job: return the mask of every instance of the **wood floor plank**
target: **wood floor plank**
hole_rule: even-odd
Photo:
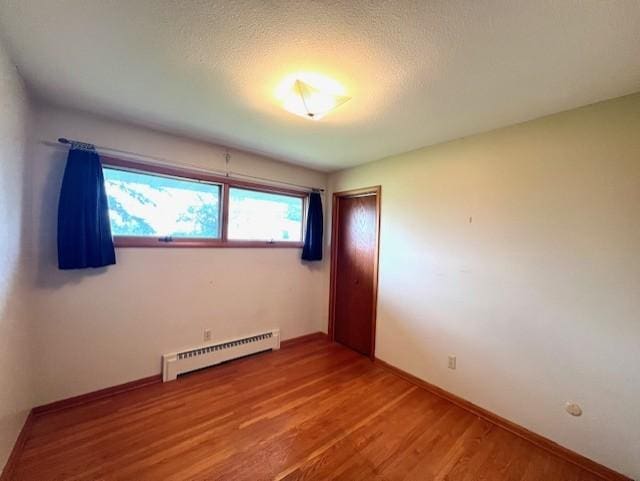
[[[172,383],[152,385],[64,410],[37,415],[27,436],[25,446],[16,463],[16,481],[201,481],[286,480],[411,481],[550,480],[595,481],[599,478],[559,458],[376,365],[353,351],[314,337],[272,353],[261,354],[184,376]]]

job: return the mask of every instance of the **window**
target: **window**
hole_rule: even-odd
[[[223,178],[177,168],[155,166],[116,159],[103,158],[103,170],[108,201],[112,234],[117,247],[214,247],[301,247],[303,238],[303,214],[306,194]]]
[[[228,238],[232,240],[252,240],[298,242],[302,241],[303,198],[299,197],[239,188],[231,187],[229,193],[229,215]]]
[[[109,214],[113,236],[131,236],[212,239],[220,239],[220,185],[197,181],[123,170],[106,167],[103,170],[109,205]]]

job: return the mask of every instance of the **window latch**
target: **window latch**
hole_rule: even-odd
[[[172,242],[173,240],[174,239],[170,236],[164,236],[166,237],[162,237],[158,238],[158,241],[163,242]]]

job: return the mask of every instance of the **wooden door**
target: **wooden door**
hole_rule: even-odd
[[[373,357],[375,336],[375,313],[377,290],[378,236],[379,214],[379,187],[370,191],[338,194],[334,198],[334,204],[332,264],[332,336],[334,340],[365,355]]]

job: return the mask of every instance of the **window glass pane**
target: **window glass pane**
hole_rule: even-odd
[[[301,242],[302,238],[302,216],[303,202],[302,198],[278,194],[235,188],[229,188],[229,214],[228,237],[234,240],[264,240]]]
[[[219,214],[220,186],[188,179],[180,179],[104,167],[103,169],[109,205],[109,211],[112,233],[114,235],[163,237],[164,236],[198,238],[220,238],[220,225]]]

